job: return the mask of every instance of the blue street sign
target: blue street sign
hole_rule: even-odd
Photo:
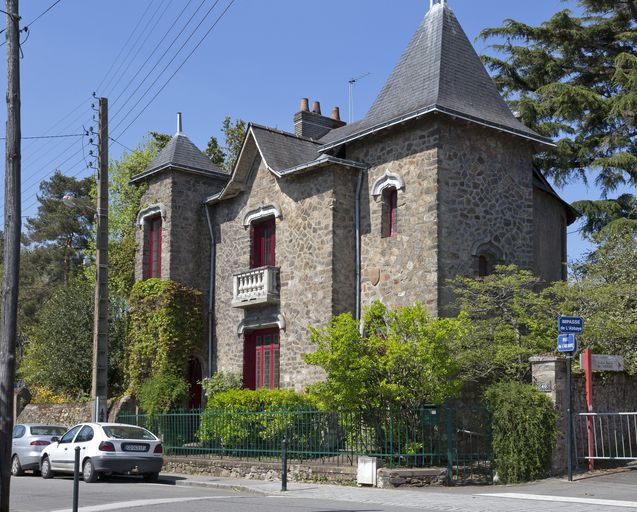
[[[559,316],[558,319],[558,333],[579,333],[583,332],[584,323],[582,317]]]
[[[576,334],[562,334],[557,336],[557,352],[572,352],[576,351]]]

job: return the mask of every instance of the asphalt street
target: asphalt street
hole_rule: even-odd
[[[455,488],[383,489],[349,487],[290,482],[287,493],[281,492],[281,482],[249,480],[237,480],[179,475],[162,475],[159,484],[148,484],[137,478],[110,478],[94,484],[80,483],[80,512],[128,510],[143,512],[185,512],[214,511],[279,512],[283,510],[295,512],[343,512],[347,511],[370,512],[403,512],[417,510],[428,512],[562,512],[609,512],[623,510],[637,510],[637,469],[618,472],[578,477],[575,482],[568,482],[563,479],[553,479],[517,486],[460,487]],[[51,480],[28,476],[12,479],[11,510],[15,512],[71,512],[73,478],[58,478]]]

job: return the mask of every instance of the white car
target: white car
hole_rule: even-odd
[[[143,428],[126,424],[108,423],[82,423],[71,428],[59,439],[54,436],[51,443],[42,452],[39,465],[42,478],[51,478],[57,473],[74,473],[75,448],[80,447],[80,468],[85,482],[95,482],[100,474],[106,475],[115,474],[135,474],[142,475],[145,481],[156,482],[163,463],[163,450],[161,442],[154,434]]]

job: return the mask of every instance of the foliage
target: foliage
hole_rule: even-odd
[[[212,136],[209,141],[205,152],[212,161],[221,168],[228,172],[232,171],[240,152],[245,138],[246,130],[246,122],[238,118],[233,123],[230,116],[226,116],[223,121],[222,130],[225,142],[225,146],[221,148],[216,137]]]
[[[502,382],[488,388],[485,397],[492,412],[493,449],[497,474],[504,483],[517,483],[546,477],[549,473],[552,453],[557,437],[557,415],[550,399],[532,386],[515,382]]]
[[[202,387],[205,394],[209,400],[216,395],[220,393],[232,390],[240,390],[243,386],[243,379],[241,374],[229,372],[217,372],[209,378],[204,378],[202,382]]]
[[[317,345],[317,351],[306,356],[306,363],[322,367],[326,373],[326,380],[310,387],[310,391],[318,397],[327,409],[338,411],[348,410],[357,412],[367,424],[377,423],[388,409],[413,411],[425,404],[440,403],[457,392],[456,366],[450,348],[452,340],[465,335],[466,327],[462,319],[431,318],[421,304],[390,311],[381,302],[376,302],[366,310],[363,321],[365,332],[361,335],[358,324],[349,313],[334,317],[323,331],[311,328],[311,341]]]
[[[200,440],[209,442],[214,446],[221,446],[231,452],[235,450],[249,450],[268,445],[278,451],[284,436],[294,446],[303,446],[306,440],[299,438],[312,432],[314,416],[310,413],[317,411],[316,400],[310,396],[283,389],[262,389],[256,390],[236,389],[218,393],[209,399],[206,410],[202,415],[198,436]]]
[[[471,321],[471,328],[465,336],[456,338],[453,343],[454,352],[461,367],[461,376],[465,382],[494,382],[504,378],[515,378],[520,381],[529,381],[528,357],[554,349],[556,306],[540,291],[541,283],[530,271],[518,269],[515,265],[497,266],[494,273],[483,278],[458,277],[450,282],[456,296],[455,307]]]
[[[130,298],[130,327],[128,335],[128,350],[127,373],[129,384],[129,392],[137,395],[143,382],[152,377],[161,376],[166,379],[170,376],[183,377],[187,364],[187,360],[196,342],[203,338],[203,314],[200,292],[169,280],[149,279],[134,284]]]
[[[166,413],[179,404],[186,398],[189,390],[189,384],[183,377],[172,373],[167,373],[161,372],[148,378],[141,385],[137,397],[142,408],[146,413],[152,416],[157,413]]]
[[[57,394],[45,387],[35,385],[30,388],[31,395],[32,394],[30,402],[32,404],[63,404],[68,403],[76,399],[78,397],[72,397],[62,394]]]
[[[637,373],[637,239],[634,232],[629,226],[615,233],[597,235],[595,239],[598,243],[597,248],[591,252],[586,260],[576,266],[572,283],[557,283],[548,292],[559,306],[562,314],[582,316],[585,322],[585,331],[577,337],[580,348],[590,347],[595,353],[607,353],[621,355],[625,358],[626,370],[633,374]]]
[[[93,339],[94,284],[80,275],[71,279],[68,286],[58,288],[53,295],[39,310],[34,324],[27,329],[28,341],[18,374],[30,385],[43,387],[53,394],[60,394],[76,399],[84,395],[90,394],[92,369]],[[109,323],[109,343],[108,370],[111,395],[116,394],[122,390],[124,352],[124,335],[125,327],[122,322],[116,320]],[[111,301],[110,315],[113,320],[119,318],[114,310],[119,306]]]
[[[635,144],[635,130],[637,126],[637,80],[636,31],[637,11],[634,2],[623,0],[577,0],[582,12],[581,17],[566,8],[536,27],[508,19],[502,27],[485,29],[481,34],[481,38],[499,40],[491,46],[505,58],[482,57],[495,74],[494,78],[501,91],[509,97],[513,110],[519,112],[524,123],[547,137],[558,138],[556,150],[541,155],[536,163],[560,185],[579,178],[586,183],[588,170],[596,171],[595,182],[602,190],[605,200],[597,202],[587,201],[578,204],[587,219],[583,233],[590,234],[619,219],[637,225],[637,212],[633,195],[626,195],[610,200],[606,195],[625,185],[637,185],[637,148]]]

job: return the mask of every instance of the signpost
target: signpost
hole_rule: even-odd
[[[584,323],[582,317],[559,316],[557,324],[559,334],[557,338],[557,351],[565,353],[567,361],[566,371],[567,385],[567,458],[568,480],[572,482],[572,440],[573,436],[572,413],[572,398],[571,394],[572,382],[572,363],[573,355],[577,348],[577,343],[576,334],[583,332]]]

